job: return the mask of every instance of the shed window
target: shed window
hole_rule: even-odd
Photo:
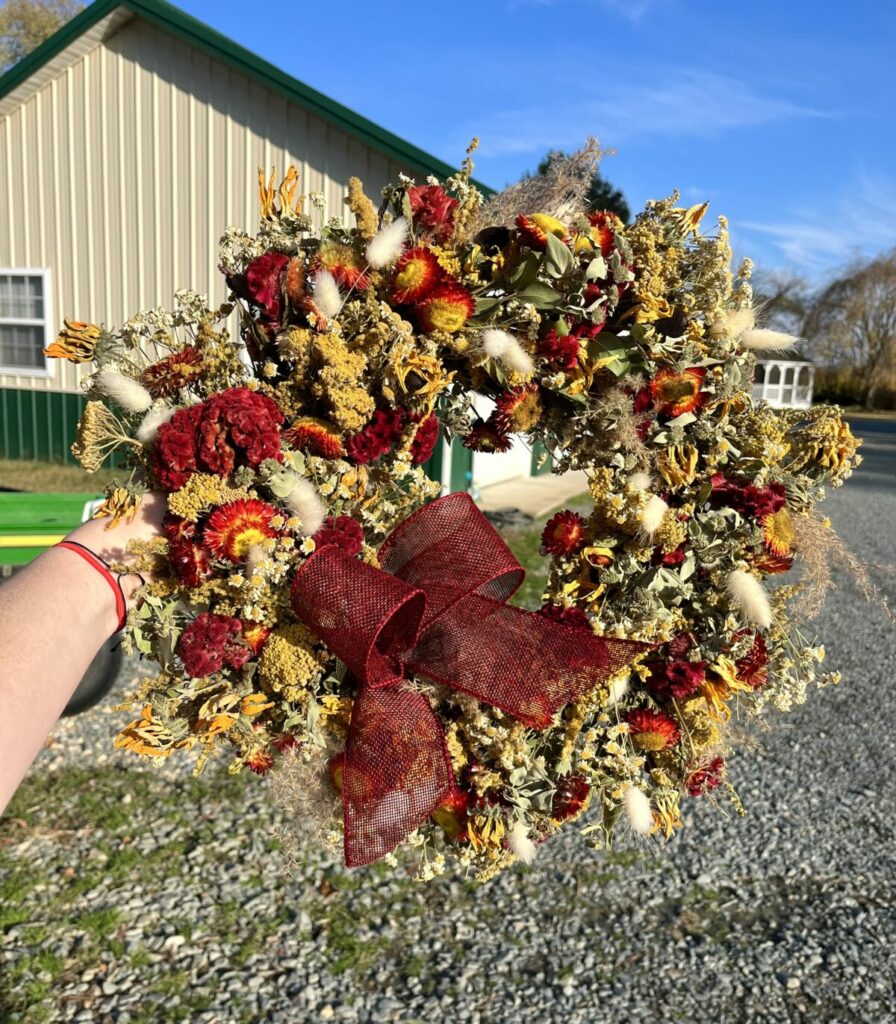
[[[50,343],[48,272],[43,270],[0,270],[0,368],[12,373],[43,374],[48,373],[48,364],[42,350]]]

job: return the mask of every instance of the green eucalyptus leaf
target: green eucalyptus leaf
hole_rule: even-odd
[[[575,260],[567,245],[554,234],[550,233],[547,236],[547,247],[545,253],[545,268],[551,276],[559,278],[571,272],[575,265]]]
[[[518,293],[516,297],[521,301],[530,303],[538,307],[549,307],[557,305],[562,301],[562,297],[550,286],[542,282],[536,281],[523,290]]]

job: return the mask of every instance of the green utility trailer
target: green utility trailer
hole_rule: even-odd
[[[95,494],[83,493],[42,493],[0,490],[0,572],[7,577],[18,568],[26,565],[48,548],[62,540],[70,531],[91,517],[102,499]],[[124,660],[117,638],[113,637],[102,646],[63,712],[66,716],[81,712],[97,703],[109,690],[118,676]]]

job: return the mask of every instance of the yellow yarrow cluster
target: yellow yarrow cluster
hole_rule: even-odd
[[[195,523],[203,513],[214,507],[252,496],[252,492],[245,488],[229,486],[226,478],[211,474],[194,473],[184,486],[168,495],[167,503],[170,513]]]
[[[258,660],[258,678],[264,690],[281,695],[289,701],[302,701],[308,696],[307,684],[324,669],[324,663],[315,652],[316,637],[301,623],[278,627],[267,639]]]

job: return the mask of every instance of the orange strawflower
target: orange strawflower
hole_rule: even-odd
[[[271,524],[271,519],[279,514],[274,507],[258,499],[240,499],[217,508],[210,516],[203,535],[204,544],[215,556],[227,558],[235,562],[245,559],[251,548],[269,538],[277,536],[278,532]]]
[[[475,311],[475,304],[471,294],[461,285],[455,281],[447,280],[433,288],[416,307],[418,320],[423,330],[428,333],[437,330],[450,334],[460,331]]]
[[[434,254],[430,249],[423,247],[416,247],[405,252],[396,263],[392,284],[392,302],[399,305],[419,302],[428,294],[439,281],[442,275],[442,271]]]
[[[680,731],[674,719],[662,712],[645,709],[636,709],[629,712],[625,717],[633,744],[640,750],[657,752],[673,746],[680,740]]]
[[[691,412],[700,407],[704,399],[701,389],[707,370],[702,367],[694,367],[678,372],[670,368],[663,368],[654,375],[649,385],[651,395],[660,414],[676,417],[686,412]]]
[[[143,385],[154,398],[165,398],[174,394],[181,388],[198,378],[202,372],[202,355],[194,346],[186,346],[143,370],[141,380]]]
[[[302,417],[281,434],[283,441],[292,448],[326,458],[345,458],[346,452],[342,442],[334,427],[324,420],[314,417]]]

